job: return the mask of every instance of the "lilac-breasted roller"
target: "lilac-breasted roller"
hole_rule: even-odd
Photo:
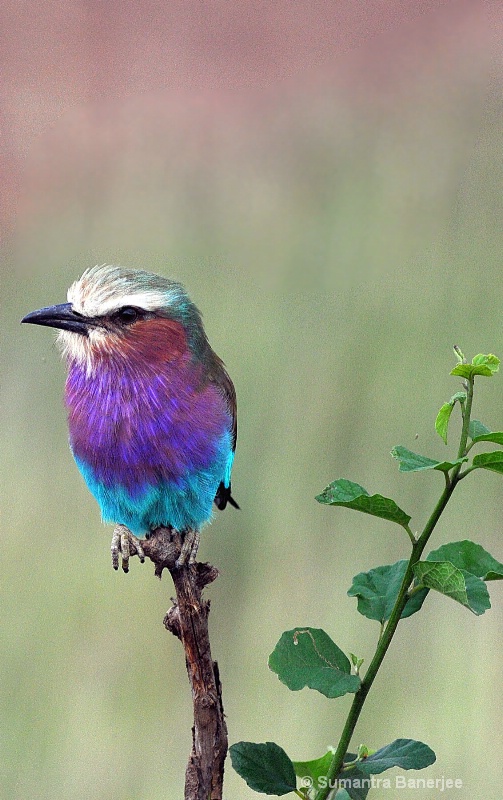
[[[222,362],[208,343],[200,313],[181,284],[150,272],[103,265],[90,268],[68,289],[68,302],[34,311],[23,318],[23,322],[59,328],[58,339],[68,366],[65,397],[68,414],[70,446],[78,467],[100,507],[104,522],[116,523],[112,545],[112,562],[117,570],[120,551],[124,571],[128,570],[129,545],[132,540],[143,561],[140,537],[161,526],[173,528],[184,536],[183,557],[195,558],[200,528],[211,519],[213,502],[221,510],[228,504],[238,507],[231,495],[231,473],[237,436],[235,388]]]

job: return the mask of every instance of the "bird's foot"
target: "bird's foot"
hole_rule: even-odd
[[[117,524],[113,533],[111,545],[112,565],[115,570],[118,570],[119,564],[119,552],[121,555],[121,567],[126,574],[129,570],[129,557],[137,554],[142,564],[145,560],[144,551],[140,540],[135,536],[131,532],[125,525]]]
[[[196,530],[189,529],[183,533],[183,541],[179,557],[176,562],[176,566],[180,567],[186,564],[186,563],[191,564],[195,563],[200,540],[200,533]]]

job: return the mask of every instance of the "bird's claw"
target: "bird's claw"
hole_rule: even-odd
[[[125,525],[117,524],[113,533],[111,545],[112,565],[115,570],[118,570],[119,564],[119,552],[121,555],[121,567],[126,574],[129,570],[129,558],[134,555],[138,555],[141,563],[144,563],[145,557],[141,541],[135,536],[131,532]]]
[[[196,563],[195,562],[200,541],[200,536],[199,531],[190,529],[183,534],[183,540],[180,554],[176,562],[176,566],[181,567],[187,563],[190,564]]]

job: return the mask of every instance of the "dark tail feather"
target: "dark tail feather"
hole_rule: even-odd
[[[219,510],[224,510],[229,502],[234,508],[239,509],[240,507],[231,495],[231,486],[225,487],[222,481],[219,486],[214,500],[215,504]]]
[[[236,509],[240,510],[240,506],[238,504],[230,494],[227,501]]]

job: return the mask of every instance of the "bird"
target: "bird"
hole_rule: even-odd
[[[70,449],[88,488],[99,504],[103,521],[115,524],[111,547],[113,568],[118,569],[120,553],[124,572],[129,570],[129,554],[135,551],[144,562],[142,539],[162,526],[180,533],[183,543],[177,565],[195,561],[201,528],[213,518],[213,504],[221,511],[228,505],[239,508],[231,493],[231,475],[237,439],[236,391],[223,363],[210,346],[199,311],[181,283],[144,270],[105,264],[89,268],[69,288],[66,303],[45,307],[28,314],[20,321],[58,329],[57,342],[68,367],[65,391]]]

